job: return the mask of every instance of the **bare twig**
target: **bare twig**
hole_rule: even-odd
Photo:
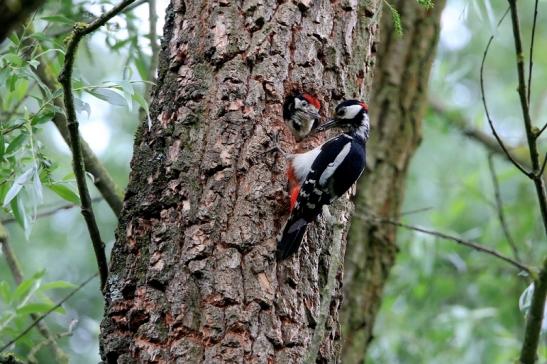
[[[404,216],[429,211],[433,209],[433,207],[423,207],[425,208],[421,208],[405,211],[402,212],[398,215],[400,216]]]
[[[41,315],[34,321],[22,332],[6,344],[0,348],[0,353],[7,349],[25,335],[33,328],[44,319],[60,307],[68,300],[73,296],[92,280],[100,273],[97,272],[82,282],[79,286],[75,288],[55,305],[43,314]]]
[[[547,123],[545,123],[545,125],[537,132],[535,136],[537,140],[538,137],[539,138],[540,135],[544,132],[547,127]]]
[[[90,196],[87,186],[79,132],[79,124],[77,119],[72,91],[72,75],[75,58],[79,43],[83,37],[93,32],[102,26],[135,0],[124,0],[90,24],[75,24],[74,29],[68,41],[63,68],[59,77],[59,81],[63,87],[64,95],[64,104],[66,112],[71,146],[73,157],[73,166],[80,196],[81,202],[81,210],[87,225],[88,229],[93,245],[100,274],[101,284],[101,290],[105,286],[108,275],[108,266],[104,246],[94,214]]]
[[[518,269],[526,272],[531,276],[533,272],[529,267],[513,259],[502,254],[495,250],[474,242],[441,232],[406,224],[400,222],[395,220],[373,216],[369,214],[358,214],[365,219],[376,221],[416,231],[448,240],[473,249],[497,258],[510,264]]]
[[[518,249],[516,244],[513,238],[510,233],[509,228],[505,216],[503,208],[503,204],[501,196],[499,182],[497,176],[493,159],[491,154],[489,154],[488,159],[488,163],[489,167],[494,189],[494,193],[496,205],[496,209],[498,216],[499,221],[503,232],[511,248],[515,259],[520,262],[521,260],[519,256]]]
[[[55,214],[60,211],[73,208],[79,206],[71,203],[67,203],[69,204],[65,204],[40,212],[38,212],[35,217],[36,219],[50,216]],[[0,221],[0,223],[4,224],[8,224],[16,222],[16,218],[11,217]],[[97,197],[92,199],[92,203],[95,203],[101,201],[102,199],[101,197]]]
[[[149,1],[150,0],[137,0],[132,4],[126,7],[123,11],[123,13],[126,13],[131,11],[135,9],[140,6]]]
[[[56,340],[57,340],[63,337],[70,336],[73,334],[73,330],[77,323],[77,320],[73,320],[69,325],[68,329],[64,332],[57,334],[51,336],[45,340],[35,345],[32,349],[28,354],[28,362],[31,363],[39,363],[35,357],[35,356],[43,347],[47,345],[56,344]],[[68,362],[68,358],[66,356],[63,361],[56,360],[57,363]]]
[[[530,105],[531,89],[532,82],[533,60],[533,51],[535,39],[535,33],[537,21],[538,9],[538,0],[535,0],[534,11],[532,30],[531,36],[530,47],[529,63],[528,76],[528,92],[527,96],[528,106]]]
[[[11,248],[7,232],[2,224],[0,222],[0,248],[5,258],[14,281],[18,285],[23,282],[23,274],[18,263],[17,257]],[[46,340],[50,346],[55,357],[56,362],[63,362],[67,357],[61,348],[57,344],[55,340],[51,340],[54,336],[44,322],[37,323],[37,330]],[[30,314],[31,320],[35,320],[39,317],[35,314]]]
[[[516,57],[516,64],[518,79],[518,92],[529,150],[533,173],[528,176],[532,179],[535,186],[543,224],[547,236],[547,193],[544,181],[540,174],[543,167],[540,164],[536,135],[534,131],[529,109],[529,98],[527,98],[522,41],[521,36],[520,25],[516,0],[509,0]],[[534,281],[535,289],[533,294],[531,307],[526,322],[525,332],[519,361],[523,364],[534,364],[536,358],[547,292],[547,258],[544,263],[539,275]]]
[[[506,156],[515,166],[518,169],[524,174],[530,177],[532,173],[524,169],[513,157],[509,152],[506,147],[502,140],[498,134],[495,128],[492,120],[489,113],[486,100],[484,84],[484,67],[487,55],[491,44],[495,36],[492,34],[488,41],[487,45],[483,54],[480,70],[480,83],[481,95],[482,101],[486,116],[492,132],[495,138],[499,144]],[[509,12],[509,7],[500,20],[497,25],[498,27],[503,21]]]

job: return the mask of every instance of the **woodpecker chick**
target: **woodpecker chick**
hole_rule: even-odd
[[[287,125],[290,129],[292,133],[298,141],[302,140],[305,137],[314,129],[318,126],[320,117],[319,112],[321,106],[319,101],[314,97],[306,93],[289,96],[285,101],[283,108],[283,117]]]
[[[305,153],[294,155],[291,162],[294,179],[301,182],[296,192],[291,191],[291,200],[296,200],[278,242],[277,255],[280,260],[288,258],[298,250],[307,227],[321,212],[324,205],[329,205],[346,192],[359,178],[365,167],[365,145],[369,135],[368,105],[358,100],[347,100],[342,102],[336,107],[334,119],[316,128],[314,133],[326,130],[333,127],[343,127],[346,131],[327,141],[320,146]]]

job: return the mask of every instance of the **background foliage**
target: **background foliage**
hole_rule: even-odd
[[[443,114],[431,109],[424,122],[423,142],[412,161],[403,212],[424,208],[430,209],[403,217],[406,222],[458,235],[494,248],[508,256],[513,256],[512,251],[498,219],[492,178],[488,164],[489,152],[483,145],[466,137],[456,121],[465,121],[467,126],[491,135],[480,99],[479,71],[482,55],[490,34],[497,34],[488,57],[485,72],[486,96],[498,130],[507,144],[515,148],[515,153],[525,159],[527,152],[517,92],[513,38],[510,19],[506,19],[496,33],[495,25],[507,7],[507,2],[472,0],[450,0],[443,13],[441,38],[430,82],[430,101],[446,110]],[[369,363],[510,363],[518,359],[524,327],[524,321],[517,300],[529,282],[509,265],[479,253],[436,238],[399,228],[398,243],[401,251],[390,277],[375,330],[375,339],[368,353]],[[547,251],[533,184],[503,157],[496,154],[493,159],[498,178],[505,215],[522,261],[537,266]],[[544,115],[546,104],[545,82],[547,62],[545,28],[540,19],[536,33],[531,105],[534,121],[541,126],[546,122]],[[533,3],[519,3],[523,36],[525,40],[527,61],[533,10]],[[547,8],[547,2],[539,2],[539,19],[543,18]],[[547,351],[544,344],[540,349],[540,363],[547,361]],[[539,144],[545,154],[545,135]]]
[[[3,259],[0,263],[0,344],[17,334],[32,321],[28,314],[44,312],[67,293],[69,289],[94,273],[96,266],[87,231],[77,209],[64,209],[43,218],[40,214],[78,201],[67,147],[50,121],[54,113],[61,112],[51,101],[60,95],[59,87],[49,89],[35,73],[40,64],[56,77],[61,66],[65,38],[76,21],[88,21],[100,14],[110,1],[62,1],[49,2],[25,28],[0,45],[0,218],[9,231],[9,240],[19,259],[26,280],[17,287]],[[370,363],[508,363],[517,357],[524,325],[523,317],[518,308],[518,298],[528,282],[510,266],[484,255],[450,243],[401,229],[399,236],[400,253],[388,286],[369,355]],[[432,101],[443,106],[448,112],[429,112],[424,124],[424,139],[412,165],[411,176],[407,184],[405,211],[429,208],[422,212],[403,215],[406,222],[457,234],[495,248],[509,256],[513,254],[497,218],[492,179],[488,165],[488,151],[462,134],[454,119],[463,119],[472,127],[489,133],[479,99],[478,71],[483,50],[507,4],[485,0],[450,0],[443,14],[441,39],[430,88]],[[138,122],[146,122],[145,112],[139,113],[139,108],[146,108],[146,81],[150,78],[150,42],[148,38],[148,6],[143,3],[118,17],[82,43],[75,70],[76,103],[83,135],[120,186],[126,186],[132,147],[132,138]],[[73,363],[95,363],[99,360],[97,336],[104,306],[96,279],[45,321],[60,336],[57,341]],[[493,157],[509,227],[523,262],[536,263],[547,251],[531,184],[501,157]],[[518,148],[524,141],[517,98],[513,43],[508,19],[499,29],[487,65],[486,78],[489,103],[504,140]],[[545,110],[547,61],[545,29],[540,20],[537,34],[532,102],[533,117],[540,121]],[[47,347],[39,345],[45,340],[34,330],[19,341],[13,350],[21,357],[33,356],[39,363],[55,363]],[[97,219],[109,253],[117,219],[93,187]],[[529,39],[532,13],[531,4],[520,5],[525,39]],[[161,24],[167,1],[158,1],[157,7]],[[540,4],[540,16],[547,11],[547,4],[544,0]],[[542,360],[547,360],[547,352],[543,345]]]

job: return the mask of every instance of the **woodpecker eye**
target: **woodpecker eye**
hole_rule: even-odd
[[[304,100],[301,102],[302,107],[303,106],[304,107],[308,106],[308,102]]]
[[[336,112],[336,116],[340,117],[344,116],[345,112],[345,109],[343,108],[341,109]]]

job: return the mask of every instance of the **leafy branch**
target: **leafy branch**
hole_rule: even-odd
[[[44,319],[60,307],[73,296],[96,277],[100,273],[95,273],[84,281],[78,286],[76,287],[68,294],[56,304],[47,311],[41,315],[35,320],[24,330],[18,335],[0,348],[0,353],[7,349],[25,335],[37,325]]]
[[[86,182],[86,177],[79,133],[79,125],[75,110],[73,93],[72,88],[72,75],[76,53],[80,42],[82,38],[98,29],[123,10],[128,5],[135,1],[133,0],[124,0],[107,12],[89,24],[81,23],[75,24],[73,32],[68,38],[63,68],[59,77],[59,81],[62,86],[64,94],[64,102],[70,138],[70,144],[73,156],[73,166],[81,201],[81,211],[86,223],[92,242],[95,253],[100,275],[101,285],[101,290],[105,286],[108,275],[108,266],[104,247],[94,213],[88,188]]]
[[[7,232],[0,221],[0,248],[5,258],[14,281],[19,286],[23,281],[23,274],[20,268],[16,257],[12,249],[9,241]],[[47,325],[43,322],[38,322],[36,325],[39,333],[46,339],[43,345],[50,345],[53,353],[57,362],[62,362],[66,360],[66,355],[57,344],[55,340],[56,336],[52,334]],[[30,317],[35,321],[39,318],[35,313],[30,313]]]

